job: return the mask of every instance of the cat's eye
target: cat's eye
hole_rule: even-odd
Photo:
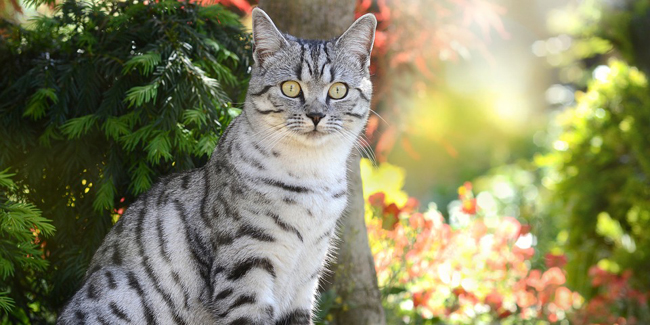
[[[330,88],[328,92],[330,98],[335,99],[341,99],[345,97],[348,91],[348,88],[346,84],[339,82],[335,82]]]
[[[294,81],[286,81],[282,83],[281,88],[283,94],[288,97],[293,98],[297,97],[300,93],[301,92],[301,88],[298,82]]]

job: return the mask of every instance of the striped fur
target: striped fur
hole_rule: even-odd
[[[371,91],[368,68],[376,21],[372,15],[361,17],[342,37],[329,41],[311,41],[280,34],[264,12],[256,8],[253,13],[255,50],[250,89],[243,112],[227,129],[207,165],[192,171],[164,178],[132,204],[108,235],[94,257],[83,285],[61,313],[58,324],[311,324],[317,283],[325,262],[337,221],[341,215],[347,200],[346,161],[368,117]],[[303,90],[297,98],[284,97],[280,88],[285,80],[297,80]],[[328,97],[327,90],[335,82],[342,82],[349,86],[348,94],[338,101]],[[326,115],[315,124],[305,114],[315,111]]]

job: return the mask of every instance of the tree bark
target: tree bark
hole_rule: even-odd
[[[308,39],[330,39],[339,36],[351,25],[354,20],[354,15],[355,1],[341,0],[260,0],[259,7],[264,10],[272,19],[280,31],[298,37]]]
[[[365,215],[362,182],[360,174],[360,156],[354,151],[348,160],[348,182],[349,200],[340,223],[339,235],[341,240],[336,252],[336,263],[330,266],[331,273],[323,283],[328,288],[334,290],[341,299],[343,305],[330,311],[333,318],[332,323],[343,325],[385,325],[384,312],[378,287],[373,257],[370,251],[364,217]],[[260,8],[266,11],[280,31],[302,38],[311,39],[330,39],[340,35],[354,22],[354,13],[355,1],[343,0],[260,0]]]
[[[360,169],[360,155],[354,150],[348,160],[348,191],[349,199],[340,224],[339,235],[341,240],[336,253],[337,261],[331,268],[332,274],[331,287],[342,300],[344,306],[333,311],[333,323],[340,325],[358,324],[363,325],[385,325],[385,316],[381,301],[381,295],[377,283],[376,271],[374,265],[374,260],[370,250],[365,222],[365,203],[363,197],[363,190]],[[327,282],[322,285],[327,287]]]

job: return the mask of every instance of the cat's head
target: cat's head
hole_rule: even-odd
[[[253,19],[254,62],[245,112],[254,129],[267,138],[277,138],[282,137],[283,141],[296,141],[307,146],[320,146],[335,142],[346,143],[351,146],[365,125],[370,111],[370,102],[372,91],[369,72],[370,58],[377,23],[375,17],[370,14],[360,17],[340,37],[330,40],[304,40],[280,33],[268,15],[262,10],[255,8],[252,15]]]

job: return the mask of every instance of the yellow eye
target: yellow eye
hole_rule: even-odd
[[[299,83],[295,81],[286,81],[282,83],[281,88],[283,94],[288,97],[294,98],[296,97],[300,94],[301,90]]]
[[[339,82],[336,82],[330,87],[328,92],[330,97],[331,98],[336,99],[340,99],[346,96],[348,89],[347,85],[343,83]]]

